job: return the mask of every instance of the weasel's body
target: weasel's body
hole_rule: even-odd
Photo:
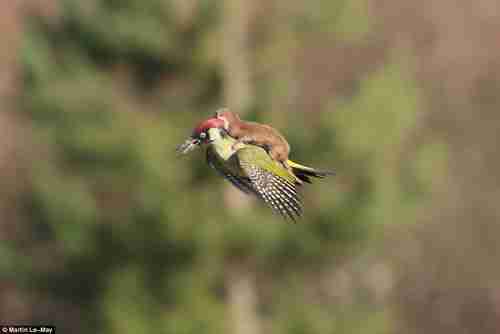
[[[270,126],[254,122],[249,122],[241,120],[237,114],[226,109],[222,109],[217,112],[217,118],[218,118],[224,121],[224,127],[231,137],[235,138],[239,142],[249,144],[253,144],[264,147],[268,151],[271,158],[283,164],[286,168],[290,168],[287,163],[290,151],[290,146],[282,134],[277,130]]]

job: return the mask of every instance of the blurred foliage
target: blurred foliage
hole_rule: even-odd
[[[268,36],[254,45],[257,86],[254,111],[248,118],[275,124],[290,138],[294,159],[318,167],[334,167],[339,175],[303,189],[307,215],[298,225],[286,224],[257,202],[236,212],[227,206],[224,195],[227,184],[206,166],[201,152],[182,159],[174,154],[175,146],[183,141],[194,124],[222,105],[222,72],[219,40],[221,15],[219,0],[200,0],[188,23],[179,21],[172,1],[65,0],[61,2],[61,16],[51,23],[35,16],[29,23],[22,53],[24,88],[20,101],[25,116],[31,118],[40,153],[32,168],[31,190],[23,197],[23,210],[33,234],[31,244],[12,245],[11,249],[27,248],[32,255],[18,275],[35,294],[54,300],[55,305],[71,305],[82,318],[78,332],[127,333],[147,332],[172,333],[220,333],[226,331],[225,272],[236,262],[246,263],[263,283],[261,316],[270,320],[272,333],[384,333],[390,326],[386,312],[357,302],[347,307],[310,301],[310,289],[314,289],[321,274],[359,251],[359,245],[381,224],[410,219],[414,204],[422,197],[400,187],[400,177],[408,177],[407,184],[420,183],[419,171],[401,176],[396,159],[404,134],[413,126],[418,105],[418,92],[402,59],[393,56],[374,73],[354,79],[359,83],[353,95],[326,97],[322,110],[303,113],[283,112],[283,107],[296,97],[297,66],[287,53],[304,47],[312,35],[319,39],[326,33],[362,44],[370,24],[363,1],[315,1],[308,11],[288,17],[285,24],[270,30]],[[62,315],[53,319],[63,332],[77,332]],[[37,249],[52,248],[49,259],[37,260]],[[308,30],[298,31],[305,17]]]

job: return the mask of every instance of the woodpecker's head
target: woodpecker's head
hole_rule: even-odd
[[[224,121],[218,118],[209,118],[198,125],[193,131],[192,135],[182,144],[177,147],[177,153],[185,154],[193,150],[203,144],[209,143],[210,141],[208,131],[213,128],[224,128]]]
[[[241,120],[238,114],[231,111],[227,108],[223,108],[216,111],[216,117],[224,122],[224,128],[225,130],[229,130],[230,126],[235,123],[241,121]]]

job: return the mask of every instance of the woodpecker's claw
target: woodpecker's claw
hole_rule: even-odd
[[[199,146],[201,140],[197,139],[190,138],[187,140],[182,144],[177,147],[176,151],[181,154],[186,154],[190,152]]]

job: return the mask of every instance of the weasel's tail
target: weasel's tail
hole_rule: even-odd
[[[298,179],[307,183],[312,183],[311,178],[310,180],[311,177],[320,178],[324,178],[327,176],[337,174],[333,171],[324,171],[301,165],[290,160],[288,160],[287,163],[289,167],[291,167],[292,171]]]

